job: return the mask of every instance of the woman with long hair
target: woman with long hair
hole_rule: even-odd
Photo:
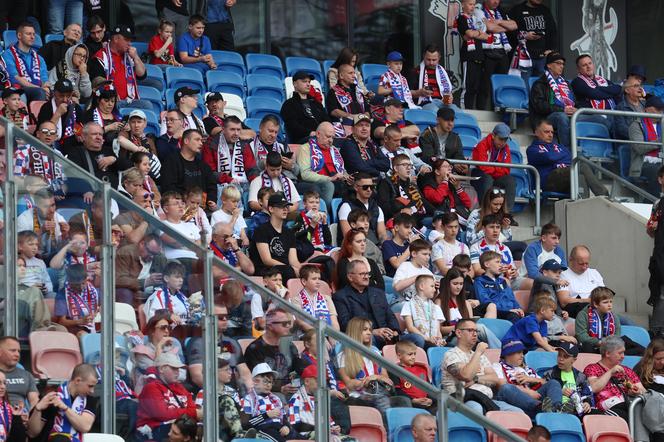
[[[341,65],[348,64],[355,68],[355,73],[356,83],[364,95],[370,93],[365,85],[360,71],[358,67],[359,59],[359,53],[354,49],[346,47],[341,50],[336,59],[328,71],[327,76],[330,90],[338,83],[338,69]]]
[[[356,229],[351,229],[344,237],[341,247],[340,256],[337,265],[337,289],[341,289],[347,285],[347,269],[349,262],[356,260],[364,261],[370,269],[370,280],[369,285],[384,290],[385,286],[381,272],[375,261],[366,257],[366,236],[363,231]]]
[[[480,207],[472,211],[468,219],[467,224],[466,242],[470,245],[484,238],[484,232],[482,228],[481,221],[484,216],[490,214],[496,214],[502,219],[500,241],[504,243],[506,241],[511,241],[512,237],[511,224],[511,217],[508,209],[505,203],[505,189],[498,187],[491,187],[485,194],[481,202]]]
[[[13,406],[9,401],[9,397],[7,391],[6,375],[0,371],[0,439],[4,442],[25,442],[27,434],[25,425],[24,425],[22,417],[28,412],[19,406]]]
[[[664,394],[664,338],[655,338],[650,343],[646,349],[642,358],[635,367],[634,370],[641,380],[644,388],[663,394]],[[664,442],[664,432],[654,432],[650,434],[650,441],[655,442]],[[647,440],[647,438],[639,437],[639,426],[637,425],[636,440]],[[647,403],[646,407],[658,406],[658,401],[651,404]],[[655,394],[652,398],[657,399],[661,396]]]

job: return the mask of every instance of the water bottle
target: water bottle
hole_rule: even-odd
[[[578,393],[577,391],[574,391],[570,397],[570,400],[572,400],[575,406],[576,412],[578,415],[582,415],[584,412],[583,404],[581,398]]]

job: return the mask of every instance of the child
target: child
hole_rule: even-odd
[[[417,347],[413,342],[407,341],[398,341],[395,346],[396,353],[399,360],[398,365],[415,376],[426,382],[431,382],[426,364],[420,362],[416,362]],[[431,411],[435,406],[433,402],[424,391],[414,386],[407,380],[394,375],[389,375],[395,386],[397,394],[409,397],[414,407],[427,409]]]
[[[18,233],[17,237],[18,243],[18,256],[24,260],[25,264],[25,275],[18,280],[19,285],[38,288],[44,296],[52,298],[55,296],[53,285],[44,261],[36,257],[39,249],[39,238],[37,234],[29,229]]]
[[[297,241],[305,241],[311,243],[316,251],[320,253],[328,253],[333,250],[331,233],[329,227],[326,213],[320,211],[320,195],[314,191],[308,191],[303,194],[304,209],[300,213],[293,229]]]
[[[467,245],[461,242],[456,239],[459,231],[459,220],[458,215],[454,212],[449,212],[442,215],[441,222],[444,234],[442,239],[434,243],[432,250],[432,260],[435,265],[434,272],[444,276],[451,267],[454,257],[460,254],[469,254],[469,250]]]
[[[215,70],[217,67],[211,54],[211,44],[209,38],[204,35],[205,25],[205,19],[200,15],[194,14],[189,19],[188,32],[181,35],[177,43],[179,58],[183,65],[187,67],[197,69],[204,75],[210,69]]]
[[[163,19],[160,20],[158,33],[150,40],[147,52],[150,58],[150,64],[160,65],[183,66],[175,60],[174,53],[173,35],[175,27],[174,22]]]
[[[253,231],[259,226],[265,223],[270,221],[270,215],[268,211],[268,201],[271,196],[276,193],[272,187],[264,187],[258,190],[257,197],[258,201],[261,209],[253,214],[251,217],[250,225],[247,229],[247,236],[251,239],[253,236]]]
[[[350,211],[347,219],[351,229],[357,229],[368,235],[370,227],[369,211],[359,208]],[[386,274],[386,270],[383,263],[383,258],[381,249],[367,236],[366,239],[366,244],[365,257],[374,261],[378,266],[382,274]],[[338,241],[341,242],[343,236],[338,236]]]
[[[265,314],[270,306],[269,300],[264,303],[261,294],[254,293],[251,300],[251,310],[253,334],[254,337],[260,337],[265,329]],[[265,272],[263,276],[263,285],[269,290],[287,300],[288,290],[283,286],[281,273],[277,267],[272,267]]]
[[[566,335],[566,325],[574,325],[574,319],[570,318],[568,312],[561,309],[558,303],[558,299],[557,292],[564,290],[564,286],[568,285],[567,281],[561,279],[561,273],[568,268],[560,265],[558,261],[551,259],[542,264],[540,271],[540,276],[536,278],[530,293],[530,304],[527,311],[532,314],[534,302],[537,296],[549,296],[556,304],[556,313],[551,321],[547,322],[548,330],[550,336],[561,335]],[[567,297],[566,292],[563,296]]]
[[[579,417],[591,412],[593,401],[593,396],[592,391],[585,375],[573,367],[576,361],[579,353],[579,348],[576,344],[569,342],[560,342],[556,348],[557,352],[557,364],[542,374],[542,377],[547,380],[556,380],[561,384],[563,395],[562,400],[563,404],[571,402],[573,407],[568,406],[564,407],[568,411],[571,407]]]
[[[99,311],[99,299],[97,290],[88,280],[87,274],[82,264],[75,264],[67,267],[64,288],[57,294],[55,299],[54,314],[56,318],[56,322],[66,327],[69,332],[81,337],[86,334],[94,332],[94,319]]]
[[[182,219],[182,221],[193,223],[199,230],[202,244],[207,247],[211,241],[212,233],[212,227],[203,208],[201,207],[203,199],[203,191],[198,187],[192,187],[185,192],[185,203],[186,209]]]
[[[267,363],[260,363],[255,366],[252,372],[254,387],[241,401],[241,418],[243,427],[256,429],[260,434],[264,434],[274,440],[281,442],[297,437],[285,421],[286,413],[280,398],[270,391],[277,372],[272,370]]]
[[[201,244],[200,230],[192,223],[183,222],[182,218],[185,212],[185,205],[181,194],[174,191],[168,191],[163,194],[162,199],[162,207],[166,218],[162,222],[197,244]],[[176,259],[190,268],[198,258],[194,252],[181,245],[178,240],[171,238],[163,232],[161,237],[164,244],[164,253],[167,259]]]
[[[549,259],[553,259],[566,268],[567,262],[565,252],[559,244],[561,234],[561,230],[556,224],[548,223],[542,227],[540,240],[529,244],[523,255],[523,264],[520,269],[520,275],[534,279],[539,275],[539,271],[542,264]]]
[[[392,51],[387,56],[386,62],[388,69],[381,77],[379,81],[378,94],[382,96],[390,96],[402,102],[406,102],[411,109],[420,108],[414,102],[407,80],[401,73],[403,66],[403,56],[398,51]]]
[[[430,347],[443,346],[446,344],[441,335],[441,325],[445,318],[442,313],[441,308],[432,301],[436,293],[436,285],[433,275],[422,274],[416,277],[414,285],[417,293],[409,300],[404,303],[400,313],[406,324],[406,328],[407,334],[403,335],[402,339],[408,340],[413,342],[420,347],[426,349]]]
[[[233,236],[237,239],[241,239],[242,244],[245,248],[249,246],[249,240],[246,233],[247,226],[242,215],[242,210],[239,206],[241,198],[240,190],[236,186],[228,185],[222,190],[221,201],[221,208],[212,214],[210,224],[214,225],[219,222],[229,223],[233,225]]]
[[[136,152],[132,154],[131,159],[134,167],[139,170],[139,171],[143,177],[143,186],[146,191],[154,195],[152,199],[153,205],[158,209],[161,205],[161,195],[153,178],[155,178],[155,171],[153,165],[153,157],[158,163],[158,159],[150,154],[145,152]],[[161,166],[159,162],[159,171]]]
[[[318,319],[324,320],[327,324],[339,331],[339,326],[336,309],[332,300],[329,296],[325,296],[319,292],[321,280],[321,271],[318,266],[310,264],[305,264],[300,268],[299,275],[303,287],[298,294],[294,295],[292,303],[299,307],[306,313]],[[305,331],[313,327],[306,322],[298,318],[296,321],[300,329]]]
[[[442,220],[444,213],[442,212],[436,212],[432,219],[432,228],[428,234],[428,241],[434,245],[439,241],[444,238],[444,231],[443,227]]]
[[[486,32],[486,23],[475,16],[475,8],[476,0],[462,0],[461,4],[462,12],[458,17],[456,22],[461,42],[461,47],[460,51],[464,69],[464,77],[463,89],[461,97],[461,107],[467,109],[478,109],[477,100],[480,90],[482,70],[485,57],[482,45],[490,37]]]
[[[21,99],[21,95],[25,92],[21,89],[8,88],[3,90],[1,95],[4,106],[1,112],[1,116],[12,122],[21,129],[27,130],[30,123],[29,115],[27,110]]]
[[[420,275],[427,275],[434,276],[429,267],[431,252],[431,245],[427,242],[421,239],[417,239],[409,244],[410,261],[403,262],[396,271],[393,280],[393,289],[398,295],[397,304],[392,306],[393,311],[400,312],[404,302],[409,300],[416,294],[415,283],[416,278]]]
[[[41,329],[56,330],[61,329],[66,332],[68,330],[58,324],[51,323],[51,313],[47,304],[45,303],[40,286],[31,287],[19,283],[17,295],[18,301],[17,314],[19,328],[18,336],[27,338],[30,332]],[[17,271],[17,275],[20,282],[26,274],[26,266],[24,258],[18,257],[16,261]]]
[[[502,257],[499,253],[492,251],[486,251],[480,256],[479,261],[483,275],[475,279],[474,285],[478,300],[482,303],[493,303],[496,305],[498,318],[508,320],[514,323],[524,316],[524,312],[520,307],[508,282],[501,276],[503,271]]]
[[[87,272],[89,281],[94,283],[96,275],[96,270],[100,268],[99,262],[88,251],[88,235],[83,231],[70,231],[70,241],[50,260],[50,266],[52,269],[59,270],[73,264],[82,264]],[[64,281],[64,272],[61,272],[61,276],[59,279],[59,285],[62,285]]]
[[[412,216],[407,214],[399,213],[394,216],[393,221],[394,226],[392,239],[384,241],[381,247],[387,276],[394,277],[396,270],[399,266],[410,258],[409,246],[409,242],[417,239],[420,237],[413,233],[412,229],[414,224],[414,220]]]
[[[304,348],[297,362],[298,371],[301,371],[308,366],[317,364],[317,355],[318,357],[316,330],[312,328],[304,333],[302,337]],[[326,365],[327,369],[327,375],[328,387],[330,392],[330,396],[341,400],[345,400],[345,395],[339,390],[340,386],[337,377],[335,368],[332,362],[328,360]],[[328,355],[326,352],[326,359]]]
[[[163,272],[163,279],[164,283],[159,287],[149,296],[144,305],[144,310],[147,322],[151,319],[158,310],[166,309],[170,312],[172,321],[176,324],[186,323],[189,319],[190,315],[190,306],[187,297],[181,290],[183,284],[185,272],[185,267],[177,261],[169,261]]]
[[[466,254],[459,254],[453,258],[452,263],[452,267],[460,271],[464,278],[464,286],[463,288],[466,294],[467,299],[477,299],[474,285],[472,265],[470,256]]]
[[[621,324],[619,316],[612,312],[612,305],[615,294],[612,290],[606,287],[597,287],[591,291],[590,302],[587,307],[580,311],[576,318],[575,329],[581,352],[586,353],[599,353],[599,348],[600,342],[604,337],[614,335],[621,337]],[[641,346],[628,338],[622,337],[625,342],[625,355],[643,355],[645,349]]]

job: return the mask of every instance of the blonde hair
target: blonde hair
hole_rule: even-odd
[[[534,304],[534,309],[535,313],[539,313],[544,309],[550,308],[555,310],[557,306],[556,302],[555,302],[546,291],[542,293],[538,293],[535,297]]]
[[[359,353],[347,347],[344,351],[345,366],[344,368],[346,373],[350,378],[354,379],[364,366],[363,356]],[[368,324],[371,328],[372,322],[366,318],[358,317],[354,317],[347,323],[346,332],[347,336],[362,344],[362,336],[364,328]],[[371,343],[365,345],[369,348],[371,347]]]
[[[649,385],[654,384],[654,358],[655,354],[664,351],[664,339],[660,338],[655,338],[650,343],[646,349],[640,363],[636,370],[647,389]]]
[[[238,201],[241,199],[241,194],[239,190],[236,186],[228,185],[230,186],[225,187],[223,191],[222,192],[222,199],[229,199],[233,200]]]
[[[122,183],[142,184],[145,179],[137,167],[132,167],[122,172]]]

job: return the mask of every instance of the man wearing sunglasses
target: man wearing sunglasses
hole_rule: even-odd
[[[116,301],[132,304],[146,299],[151,292],[153,287],[163,283],[162,274],[152,271],[153,259],[158,256],[163,256],[162,242],[160,236],[153,234],[147,234],[136,244],[128,244],[122,247],[117,251],[116,264]]]
[[[385,218],[382,209],[379,207],[377,198],[374,192],[376,188],[373,178],[369,173],[361,172],[355,175],[354,186],[356,197],[347,199],[339,208],[338,212],[340,233],[343,234],[338,238],[343,238],[351,228],[348,220],[348,216],[351,211],[356,208],[366,209],[369,213],[369,231],[366,232],[369,239],[376,244],[382,241],[386,237]]]
[[[373,177],[379,177],[389,171],[390,167],[390,163],[387,158],[371,139],[371,118],[366,114],[360,114],[353,117],[353,123],[352,132],[350,136],[340,141],[339,149],[343,158],[346,169],[350,174],[361,172],[367,173]]]

